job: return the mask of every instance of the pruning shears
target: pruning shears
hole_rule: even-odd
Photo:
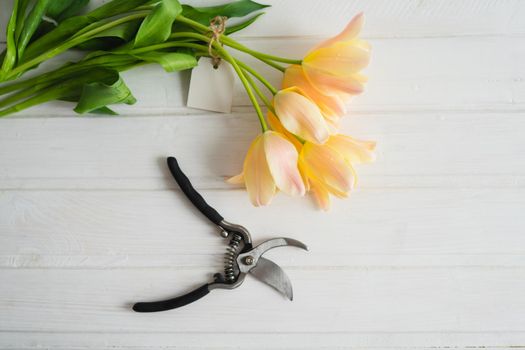
[[[278,247],[291,246],[308,250],[305,244],[297,240],[283,237],[270,239],[253,247],[251,235],[248,230],[242,226],[228,222],[213,208],[209,205],[195,189],[188,178],[182,171],[174,157],[168,157],[167,162],[170,171],[182,191],[198,210],[219,228],[221,238],[229,239],[225,258],[224,272],[215,274],[212,282],[207,283],[189,293],[167,300],[151,302],[139,302],[133,305],[133,310],[137,312],[153,312],[164,311],[181,307],[198,300],[205,296],[213,289],[233,289],[240,286],[248,273],[280,292],[290,300],[293,300],[293,292],[291,283],[288,277],[277,264],[263,257],[268,250]]]

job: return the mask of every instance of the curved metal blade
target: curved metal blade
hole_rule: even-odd
[[[262,257],[260,257],[256,266],[252,268],[249,272],[255,277],[261,281],[272,287],[282,294],[290,300],[293,300],[293,292],[291,283],[288,277],[284,272],[278,265],[271,261]]]
[[[308,251],[308,247],[303,243],[297,240],[290,238],[280,237],[282,238],[276,238],[268,240],[260,244],[253,249],[255,251],[260,255],[263,255],[267,251],[274,248],[284,246],[292,246],[300,248]]]

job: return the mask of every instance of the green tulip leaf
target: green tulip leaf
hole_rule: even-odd
[[[85,15],[96,20],[100,20],[106,18],[114,16],[133,10],[137,7],[146,4],[149,0],[112,0],[97,8]]]
[[[228,35],[239,31],[247,27],[255,22],[260,16],[264,15],[264,12],[256,15],[247,20],[236,25],[231,26],[227,26],[225,30],[225,34]]]
[[[42,21],[31,38],[29,45],[44,35],[48,33],[56,28],[56,24],[51,18],[51,20],[45,17],[42,20]]]
[[[224,16],[228,18],[239,17],[244,17],[256,11],[269,7],[269,5],[260,4],[250,0],[239,0],[224,5],[205,7],[193,7],[189,5],[183,5],[183,10],[182,14],[186,17],[205,25],[208,26],[213,18],[217,16]]]
[[[90,111],[91,114],[95,114],[112,115],[117,115],[119,114],[106,106]]]
[[[66,19],[76,15],[89,3],[89,0],[51,0],[48,6],[46,14],[49,18],[51,18],[57,22],[61,22]]]
[[[140,27],[135,38],[134,47],[141,47],[148,46],[166,41],[170,37],[172,25],[175,19],[182,11],[182,7],[178,0],[163,0],[157,4],[149,15],[145,18]]]
[[[89,0],[49,0],[48,3],[46,12],[40,23],[33,34],[29,42],[30,46],[34,42],[55,29],[58,24],[69,18],[78,14],[89,2]],[[77,26],[88,24],[89,22],[85,19],[78,19]],[[60,30],[58,34],[63,34],[68,32]],[[57,43],[62,40],[54,40],[53,43]],[[34,47],[31,51],[35,51]],[[74,31],[69,32],[74,34]],[[67,38],[67,35],[62,36]]]
[[[137,58],[147,62],[160,64],[164,69],[165,71],[170,72],[179,71],[193,68],[193,67],[197,66],[198,62],[193,54],[180,52],[157,52],[153,51],[140,54],[134,54],[133,56],[137,57]]]
[[[17,12],[16,17],[17,15],[15,30],[15,42],[18,43],[20,35],[24,26],[27,10],[29,6],[30,2],[30,0],[20,0],[18,4]]]
[[[91,24],[93,20],[86,16],[77,16],[66,19],[62,22],[53,30],[42,36],[29,45],[25,51],[23,62],[31,59],[48,50],[51,49],[75,34],[81,29]]]
[[[62,42],[81,31],[90,25],[98,21],[118,15],[132,10],[148,1],[149,0],[113,0],[103,5],[84,15],[70,17],[62,21],[55,29],[44,35],[29,45],[26,50],[24,56],[24,61],[31,59],[48,50],[53,48]]]
[[[89,113],[92,114],[114,115],[118,115],[119,114],[106,106],[90,111]],[[62,101],[78,103],[78,101],[80,97],[79,95],[75,96],[68,96],[58,99]]]
[[[6,79],[6,76],[11,70],[14,66],[16,62],[17,56],[16,34],[17,20],[18,18],[19,0],[14,0],[13,8],[12,13],[7,26],[6,35],[6,48],[5,53],[0,70],[0,82]]]
[[[110,50],[132,40],[134,38],[140,24],[140,19],[135,21],[125,22],[115,27],[108,29],[97,34],[91,39],[76,47],[79,49],[92,51],[99,50]]]
[[[30,41],[33,35],[39,26],[42,21],[42,18],[45,14],[47,10],[49,4],[51,0],[37,0],[33,7],[25,19],[23,27],[18,40],[17,51],[18,49],[18,59],[20,60],[26,47]]]
[[[83,98],[86,105],[85,110],[88,111],[91,107],[93,111],[99,109],[105,106],[104,102],[112,103],[123,102],[127,102],[131,103],[134,99],[125,85],[121,80],[118,71],[111,69],[95,67],[78,73],[73,76],[67,76],[50,84],[49,82],[43,82],[17,93],[22,98],[29,97],[21,102],[16,101],[17,103],[0,110],[0,117],[4,116],[53,100],[79,101],[79,104]],[[85,92],[85,87],[94,84],[101,84],[101,86],[106,87],[114,85],[113,90],[110,88],[105,91],[111,96],[102,96],[97,100],[96,96],[90,96],[89,89],[87,95]]]
[[[96,111],[107,106],[107,105],[119,103],[134,104],[136,100],[129,89],[124,82],[117,71],[113,70],[113,74],[110,74],[99,81],[88,83],[84,85],[77,104],[74,111],[80,114]]]

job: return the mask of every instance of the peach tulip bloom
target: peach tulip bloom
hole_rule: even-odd
[[[284,127],[276,116],[270,111],[268,111],[267,115],[267,119],[268,123],[272,130],[273,130],[281,134],[296,147],[296,148],[299,153],[303,145],[303,143],[287,130]]]
[[[284,127],[290,132],[307,141],[314,143],[321,144],[327,141],[330,135],[330,131],[321,111],[317,105],[310,99],[297,87],[293,87],[287,89],[281,90],[274,96],[274,106],[277,116]]]
[[[307,77],[311,84],[323,94],[331,96],[337,96],[346,103],[352,95],[360,94],[363,90],[363,85],[366,80],[366,78],[358,72],[368,65],[370,57],[370,47],[366,41],[357,38],[364,21],[364,15],[361,13],[354,17],[342,32],[336,36],[323,42],[307,54],[302,63],[302,66]]]
[[[351,164],[356,164],[369,163],[375,161],[375,155],[374,151],[376,146],[376,142],[359,140],[343,134],[339,134],[331,137],[326,144],[330,147],[336,150]]]
[[[340,118],[347,113],[345,104],[339,96],[335,95],[330,96],[324,94],[313,86],[306,76],[303,69],[300,65],[291,65],[285,71],[282,84],[283,89],[294,87],[294,86],[300,89],[306,97],[315,102],[321,111],[327,123],[332,130],[338,130]]]
[[[297,166],[298,160],[298,153],[294,145],[278,132],[272,131],[267,131],[255,138],[249,149],[244,162],[242,173],[228,180],[231,183],[244,183],[248,191],[251,202],[256,206],[269,205],[278,189],[292,196],[305,195],[305,186]]]
[[[373,151],[375,147],[375,142],[357,140],[345,135],[336,135],[331,137],[324,145],[318,145],[307,142],[304,144],[299,157],[299,168],[304,179],[306,179],[308,188],[313,194],[321,208],[328,210],[330,205],[329,194],[342,198],[347,197],[356,184],[357,178],[352,164],[359,163],[369,162],[374,160]]]

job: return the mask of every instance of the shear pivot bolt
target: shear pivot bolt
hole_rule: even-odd
[[[248,256],[244,258],[244,264],[248,265],[252,265],[254,261],[254,258],[252,256]]]

